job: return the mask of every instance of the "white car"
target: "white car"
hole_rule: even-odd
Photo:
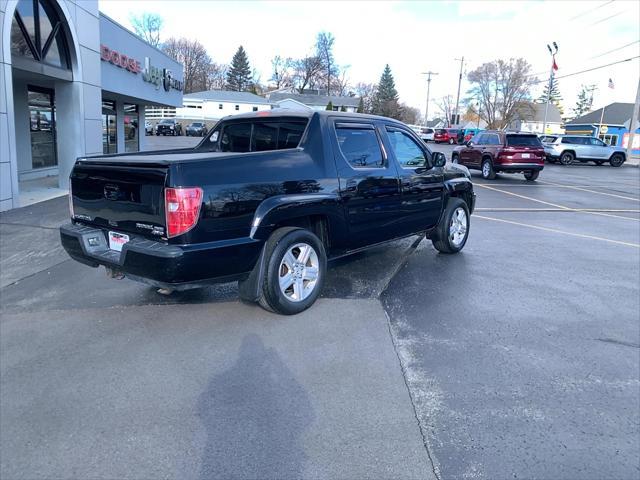
[[[417,125],[408,125],[411,129],[415,131],[418,136],[426,143],[430,141],[434,142],[434,137],[435,129],[428,127]]]
[[[145,134],[148,135],[153,135],[153,126],[150,121],[146,120],[145,123]]]
[[[554,163],[558,161],[563,165],[570,165],[576,160],[583,163],[591,161],[599,165],[609,162],[612,167],[620,167],[626,160],[626,153],[624,149],[620,147],[609,146],[601,140],[594,137],[575,135],[545,135],[541,140],[543,143],[546,159],[550,162]]]

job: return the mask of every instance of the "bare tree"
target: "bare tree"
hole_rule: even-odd
[[[496,60],[482,65],[468,74],[468,79],[472,86],[470,93],[480,101],[480,117],[487,122],[488,128],[501,129],[509,125],[518,115],[517,106],[530,98],[530,88],[538,80],[531,75],[531,66],[524,58],[505,60]]]
[[[177,39],[172,37],[163,43],[163,51],[173,59],[183,64],[184,72],[184,93],[189,93],[206,90],[208,86],[212,62],[204,46],[198,40],[191,40],[184,38]]]
[[[208,90],[219,90],[224,89],[226,83],[226,79],[227,75],[228,65],[224,64],[219,64],[212,62],[209,66],[207,77],[206,88]]]
[[[444,119],[447,125],[450,126],[452,120],[455,107],[454,101],[452,95],[447,95],[435,101],[438,112]]]
[[[311,55],[293,61],[293,80],[295,87],[299,93],[303,93],[304,89],[314,87],[318,81],[318,75],[323,71],[323,65],[319,57]]]
[[[329,32],[323,32],[318,33],[316,43],[316,55],[321,61],[323,68],[323,74],[325,83],[327,90],[327,95],[331,95],[332,81],[332,77],[337,76],[339,72],[337,67],[335,64],[333,54],[333,48],[335,41],[335,37]]]
[[[373,106],[373,100],[377,91],[378,86],[376,84],[359,82],[354,88],[356,95],[362,99],[363,103],[363,113],[371,113]]]
[[[351,65],[347,65],[340,68],[339,71],[340,73],[333,78],[332,83],[332,90],[336,95],[341,96],[345,96],[349,89],[349,84],[350,80],[348,77],[348,70]]]
[[[400,121],[401,121],[407,124],[411,124],[416,125],[422,123],[422,118],[421,111],[418,109],[410,106],[402,102],[400,105],[401,112],[400,117]]]
[[[160,15],[153,13],[146,13],[146,12],[141,15],[135,15],[131,14],[129,18],[136,34],[154,47],[159,47],[160,43],[160,31],[164,21]]]
[[[290,85],[292,81],[292,72],[291,72],[293,61],[291,58],[284,58],[278,55],[271,60],[272,69],[272,73],[269,80],[274,82],[276,89],[279,89]]]

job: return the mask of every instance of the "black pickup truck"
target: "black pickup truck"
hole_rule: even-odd
[[[282,314],[295,314],[309,307],[321,293],[328,260],[404,236],[426,233],[440,253],[460,252],[467,239],[476,196],[466,168],[447,164],[443,153],[433,152],[404,124],[384,117],[330,112],[299,113],[283,109],[226,117],[195,148],[78,158],[70,177],[70,223],[60,227],[62,245],[71,257],[91,267],[105,266],[112,276],[129,277],[170,291],[198,287],[217,282],[239,281],[240,297]]]

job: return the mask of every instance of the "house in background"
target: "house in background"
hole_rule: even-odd
[[[325,110],[330,101],[334,111],[338,111],[345,110],[352,113],[356,112],[360,101],[360,97],[334,96],[330,96],[318,94],[302,94],[277,91],[279,92],[271,92],[266,95],[268,100],[277,107],[295,110]]]
[[[592,136],[596,136],[609,145],[627,147],[629,132],[634,105],[631,103],[613,103],[604,107],[604,116],[602,108],[588,113],[567,123],[566,128],[566,133]],[[635,133],[633,148],[633,153],[640,153],[640,129],[637,129]]]
[[[564,133],[563,123],[560,112],[555,104],[549,102],[546,123],[546,131],[542,132],[545,120],[545,110],[547,107],[545,103],[523,102],[516,106],[516,116],[508,126],[508,129],[535,133],[560,134]]]
[[[180,119],[210,121],[214,121],[229,115],[267,110],[272,109],[272,102],[262,97],[249,92],[244,92],[217,90],[206,91],[191,93],[183,96],[183,106],[175,110],[175,118]]]
[[[435,129],[438,128],[445,128],[446,126],[446,121],[445,121],[440,118],[437,118],[426,122],[426,127]]]

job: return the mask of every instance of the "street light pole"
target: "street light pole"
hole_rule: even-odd
[[[460,67],[459,80],[457,93],[455,110],[454,115],[455,113],[456,124],[459,124],[459,112],[458,114],[459,100],[460,94],[461,84],[463,69],[464,60],[464,56],[460,59],[454,59],[460,61]]]
[[[555,63],[555,55],[558,51],[558,47],[556,42],[554,40],[553,45],[555,49],[555,53],[552,49],[547,43],[547,47],[552,57],[552,62],[550,70],[547,99],[545,107],[543,126],[542,133],[546,135],[546,130],[548,110],[550,99],[553,80]]]
[[[434,75],[438,75],[438,73],[430,71],[426,72],[423,72],[420,74],[427,75],[427,96],[425,114],[425,126],[427,126],[428,118],[429,105],[430,91],[431,76]]]

